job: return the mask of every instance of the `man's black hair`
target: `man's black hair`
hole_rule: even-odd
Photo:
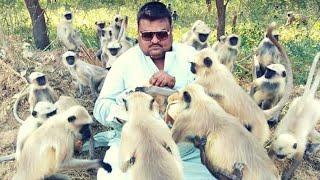
[[[146,19],[152,21],[160,19],[167,18],[169,21],[170,27],[172,23],[172,18],[170,13],[165,4],[164,4],[160,2],[148,2],[141,7],[137,15],[137,20],[138,26],[141,19]]]

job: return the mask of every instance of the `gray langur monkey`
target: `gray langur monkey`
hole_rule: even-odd
[[[171,114],[174,120],[174,123],[172,129],[172,136],[176,143],[182,141],[192,141],[200,150],[201,161],[216,178],[221,179],[225,176],[235,175],[235,170],[242,172],[242,178],[246,180],[258,179],[263,180],[278,179],[278,172],[276,167],[268,156],[266,151],[256,138],[249,133],[238,121],[235,117],[227,113],[216,101],[206,94],[202,86],[195,84],[190,84],[173,95],[176,104],[175,113]],[[197,137],[201,137],[202,138],[196,141]]]
[[[60,113],[66,112],[65,111],[74,106],[80,105],[80,103],[74,98],[69,96],[65,96],[63,95],[61,96],[60,96],[58,101],[55,104],[56,109],[57,107],[57,111],[58,115]],[[84,138],[83,137],[81,134],[77,134],[77,135],[75,138],[75,151],[77,152],[81,152],[82,150],[84,141],[88,140]],[[94,154],[94,141],[92,136],[89,140],[89,153],[90,159],[93,159],[95,155]],[[91,129],[90,127],[90,131],[92,131]]]
[[[299,23],[298,24],[302,23],[303,25],[307,25],[308,23],[308,17],[304,15],[300,14],[297,14],[292,11],[289,11],[287,14],[287,20],[285,25],[287,25],[285,26],[291,25],[295,22]]]
[[[104,43],[102,47],[102,51],[101,58],[102,61],[104,66],[108,69],[110,69],[111,68],[113,63],[115,62],[118,57],[130,48],[132,47],[132,44],[127,40],[126,35],[126,30],[128,22],[128,18],[126,15],[124,19],[122,22],[121,29],[117,39],[113,39],[112,41],[108,43]]]
[[[34,72],[30,74],[29,79],[31,83],[30,86],[29,98],[28,100],[30,107],[30,112],[32,112],[34,107],[38,101],[47,101],[53,103],[57,101],[58,100],[58,96],[47,82],[46,75],[40,72]]]
[[[74,98],[69,96],[65,96],[63,95],[59,97],[58,101],[55,102],[55,106],[57,109],[57,113],[61,113],[67,110],[71,107],[78,105],[80,105],[80,103]]]
[[[179,16],[176,10],[174,10],[172,14],[172,18],[175,22],[176,21],[179,19]]]
[[[316,133],[319,133],[315,129],[315,127],[320,120],[320,100],[315,98],[316,93],[319,85],[320,79],[320,69],[317,70],[317,75],[314,77],[315,70],[320,57],[320,53],[318,53],[315,58],[311,67],[308,77],[307,83],[303,95],[294,99],[290,105],[289,109],[285,115],[280,122],[276,129],[274,138],[271,146],[274,153],[279,160],[283,159],[288,158],[293,160],[290,166],[283,172],[282,179],[286,180],[291,178],[299,165],[303,159],[306,148],[308,141],[308,137],[312,136]],[[318,147],[310,150],[308,147],[306,153],[310,153],[306,155],[308,155],[319,149],[320,142],[310,142]],[[312,79],[314,80],[312,85]]]
[[[253,79],[259,78],[259,77],[263,76],[266,70],[266,67],[271,64],[279,64],[281,59],[281,55],[278,49],[275,45],[275,44],[271,42],[271,40],[267,37],[265,37],[260,43],[257,49],[257,51],[255,55],[254,56],[253,61],[254,65],[253,70],[254,70],[253,75]],[[276,33],[273,33],[273,35],[277,41],[279,41],[279,37],[280,35]]]
[[[275,107],[271,109],[263,111],[254,101],[242,88],[237,82],[230,71],[218,61],[215,53],[209,48],[202,50],[195,56],[194,62],[191,62],[191,72],[195,74],[196,76],[195,82],[203,86],[208,94],[218,101],[225,111],[238,118],[243,125],[263,144],[269,139],[270,131],[266,120],[269,119],[282,109],[288,100],[293,87],[293,81],[291,63],[282,47],[271,34],[276,24],[270,24],[267,35],[278,48],[286,61],[286,70],[288,81],[286,88],[287,89],[286,93]]]
[[[21,155],[17,164],[17,173],[14,175],[13,180],[30,179],[39,179],[48,178],[56,173],[60,170],[69,169],[86,169],[102,167],[109,172],[111,172],[112,168],[109,164],[105,163],[101,160],[97,159],[93,160],[77,159],[73,158],[74,142],[75,134],[79,133],[84,129],[86,129],[93,121],[86,109],[81,106],[75,106],[62,113],[53,116],[35,131],[29,137],[26,141],[22,150]],[[31,157],[30,154],[34,154]]]
[[[105,69],[85,62],[79,59],[74,52],[70,51],[68,51],[62,55],[62,59],[63,63],[68,69],[76,85],[78,85],[80,92],[80,94],[83,94],[83,90],[85,86],[90,87],[91,92],[94,96],[96,99],[100,91],[104,82],[104,80],[108,72],[109,71]]]
[[[119,165],[122,172],[130,171],[132,179],[147,180],[153,179],[156,180],[164,179],[169,180],[182,180],[183,178],[182,164],[177,146],[171,136],[170,130],[164,121],[160,118],[158,105],[153,97],[143,92],[131,92],[124,101],[126,110],[128,113],[128,120],[122,129],[119,154]]]
[[[254,80],[250,91],[250,94],[261,109],[266,110],[271,108],[275,106],[283,96],[285,94],[286,80],[286,72],[285,67],[281,64],[271,64],[266,67],[266,70],[264,75]],[[280,110],[273,119],[268,120],[269,125],[273,126],[274,124],[278,122],[278,117],[280,113]]]
[[[223,63],[232,73],[234,65],[234,64],[236,60],[239,53],[240,41],[240,37],[234,34],[232,34],[232,35],[220,37],[219,40],[213,46],[214,52],[215,50],[218,56],[218,59],[222,65]]]
[[[36,105],[32,113],[23,123],[20,127],[18,133],[17,138],[16,149],[16,153],[14,154],[9,155],[1,157],[0,158],[0,162],[12,160],[16,159],[18,161],[25,141],[35,130],[43,124],[45,120],[54,115],[58,112],[57,111],[56,107],[52,103],[44,101],[39,101]]]
[[[28,79],[30,83],[28,90],[23,93],[21,93],[14,103],[13,112],[15,118],[19,123],[23,124],[24,121],[19,117],[17,112],[19,103],[22,98],[28,95],[28,101],[30,108],[30,113],[34,111],[33,110],[36,104],[41,101],[45,101],[53,103],[57,101],[58,100],[58,96],[57,95],[54,91],[52,87],[48,84],[47,80],[46,75],[40,72],[32,72],[29,77]]]
[[[102,30],[105,28],[106,22],[104,21],[96,21],[95,23],[97,31],[96,34],[97,39],[99,42],[99,43],[101,42],[101,38],[105,32]]]
[[[56,115],[57,111],[57,108],[52,103],[44,101],[39,101],[36,105],[32,113],[20,127],[18,132],[17,141],[16,151],[16,155],[15,157],[18,162],[24,143],[31,134],[39,127],[43,124],[45,120],[46,120],[52,116]]]
[[[71,12],[68,12],[64,13],[63,17],[57,27],[57,37],[59,41],[63,44],[63,46],[69,50],[76,51],[80,51],[80,50],[82,43],[80,35],[80,33],[78,30],[74,29],[72,22],[73,16]]]
[[[191,29],[183,35],[181,42],[189,45],[194,47],[196,50],[200,50],[204,48],[208,47],[208,38],[211,32],[211,30],[209,26],[204,22],[200,20],[197,20],[193,25]]]

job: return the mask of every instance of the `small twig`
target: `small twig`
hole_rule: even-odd
[[[239,64],[234,64],[237,66],[244,70],[244,71],[249,72],[251,71],[249,70],[243,66]]]

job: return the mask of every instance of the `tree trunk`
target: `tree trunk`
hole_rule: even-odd
[[[47,33],[47,29],[45,21],[44,12],[45,11],[41,8],[38,0],[25,0],[25,3],[29,12],[32,21],[33,31],[33,35],[37,49],[44,49],[50,44],[49,39]]]
[[[217,25],[217,40],[219,40],[220,36],[225,35],[225,28],[226,12],[226,7],[227,3],[225,6],[224,1],[224,0],[216,0],[216,4],[218,20]]]

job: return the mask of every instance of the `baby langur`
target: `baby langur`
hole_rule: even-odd
[[[264,75],[254,80],[250,92],[250,94],[261,109],[266,110],[271,108],[275,106],[283,96],[285,92],[286,80],[286,72],[285,67],[281,64],[272,64],[268,66],[267,65],[266,70]],[[280,113],[280,110],[275,117],[269,120],[268,121],[269,125],[273,125],[278,122],[278,117]]]
[[[19,161],[17,164],[17,172],[13,178],[14,180],[27,179],[41,179],[52,176],[60,170],[69,169],[86,169],[103,167],[109,172],[112,170],[110,165],[105,163],[98,159],[94,160],[76,159],[73,158],[74,142],[74,137],[76,133],[84,132],[83,129],[85,129],[93,122],[89,114],[85,108],[81,106],[75,106],[62,113],[53,116],[35,131],[29,137],[24,144]]]
[[[225,177],[232,179],[236,175],[238,179],[242,179],[241,174],[245,180],[258,179],[263,180],[278,179],[278,173],[276,168],[263,147],[250,133],[237,122],[237,118],[225,112],[223,108],[213,99],[205,93],[204,88],[197,84],[191,84],[180,90],[177,94],[173,95],[176,102],[176,112],[172,116],[175,121],[172,128],[172,136],[176,143],[182,141],[190,141],[200,148],[201,161],[216,178],[221,179]]]
[[[173,140],[169,129],[165,122],[160,118],[158,105],[151,96],[142,92],[132,92],[124,102],[126,110],[128,113],[128,121],[123,127],[121,135],[119,161],[121,171],[124,172],[130,171],[132,179],[147,180],[153,179],[156,180],[164,179],[169,180],[182,180],[183,178],[182,165],[177,146]]]
[[[30,112],[32,112],[37,102],[38,103],[40,101],[47,101],[53,103],[57,101],[58,99],[57,95],[56,94],[49,84],[48,85],[47,80],[45,74],[38,72],[34,72],[30,74],[29,79],[31,83],[30,88],[29,97],[28,101],[30,105]]]
[[[200,50],[209,46],[207,41],[209,36],[211,32],[210,27],[202,21],[201,20],[197,20],[193,25],[191,30],[190,30],[183,35],[181,42],[182,42],[189,45],[194,47],[196,50]]]
[[[253,60],[254,62],[254,66],[253,79],[259,78],[259,77],[263,76],[266,70],[266,67],[271,64],[276,64],[280,63],[281,55],[277,47],[271,41],[268,37],[265,37],[260,43],[257,50],[256,55],[255,55]],[[274,33],[273,35],[278,42],[279,40],[279,34]]]
[[[286,60],[286,69],[288,80],[286,93],[276,106],[269,110],[262,111],[250,96],[239,85],[229,70],[217,60],[216,54],[210,49],[201,50],[195,57],[194,62],[191,62],[191,72],[195,74],[196,78],[195,82],[203,86],[206,92],[215,99],[216,99],[226,112],[238,118],[243,125],[262,143],[266,142],[270,135],[270,131],[267,122],[268,119],[274,116],[276,112],[280,111],[289,99],[290,94],[293,86],[293,80],[290,60],[287,57],[282,47],[271,34],[275,25],[271,25],[268,30],[268,37],[275,43],[282,53]]]
[[[214,44],[213,48],[216,52],[218,56],[218,60],[219,60],[221,64],[223,64],[232,72],[234,64],[237,58],[238,53],[239,55],[240,38],[236,35],[233,34],[226,37],[219,38],[219,41]]]
[[[50,117],[56,114],[58,112],[57,111],[56,107],[52,103],[44,101],[39,101],[36,105],[32,113],[23,123],[20,127],[18,132],[16,148],[16,153],[14,154],[9,155],[1,157],[0,158],[0,162],[12,160],[16,159],[18,162],[21,151],[26,140],[38,127],[42,125],[42,123]]]
[[[104,21],[96,21],[95,23],[97,31],[96,33],[97,39],[100,43],[101,39],[102,35],[103,37],[103,33],[106,33],[102,30],[105,28],[106,22]]]
[[[290,106],[288,111],[279,124],[275,132],[275,136],[272,145],[272,149],[278,159],[291,158],[293,159],[291,166],[286,169],[282,175],[282,179],[289,179],[293,176],[294,172],[299,165],[303,159],[304,153],[306,149],[306,145],[308,142],[308,137],[313,135],[313,133],[317,133],[315,129],[316,124],[319,122],[320,118],[320,100],[315,98],[316,93],[319,85],[320,77],[320,69],[317,70],[317,74],[315,78],[314,77],[315,70],[320,57],[320,53],[318,53],[315,58],[308,76],[308,78],[303,95],[294,99]],[[314,149],[307,149],[307,153],[311,154]],[[319,145],[320,142],[310,142]],[[311,84],[313,77],[314,79],[312,86]]]
[[[132,44],[127,40],[126,35],[126,30],[128,21],[128,17],[126,16],[124,20],[122,22],[121,29],[119,35],[117,39],[113,39],[112,41],[108,43],[104,43],[102,48],[102,52],[101,59],[103,63],[104,66],[108,69],[110,69],[111,68],[113,63],[115,62],[118,57],[130,48],[132,47]]]
[[[46,120],[57,113],[57,108],[52,103],[44,101],[39,101],[36,105],[33,111],[32,110],[32,115],[28,117],[24,123],[23,123],[19,129],[18,135],[17,137],[16,156],[16,160],[19,161],[19,159],[24,143],[31,134],[39,127],[43,124],[45,120]]]
[[[87,86],[91,88],[91,92],[94,96],[96,98],[102,87],[105,78],[107,74],[108,70],[104,69],[104,68],[93,65],[80,60],[73,51],[68,51],[62,55],[62,59],[63,63],[68,69],[71,75],[76,82],[74,83],[79,86],[80,94],[83,94],[83,88]]]
[[[61,42],[63,46],[69,50],[75,51],[79,51],[82,44],[82,43],[79,30],[74,29],[72,22],[73,16],[71,12],[66,12],[57,27],[57,37],[60,42]]]

